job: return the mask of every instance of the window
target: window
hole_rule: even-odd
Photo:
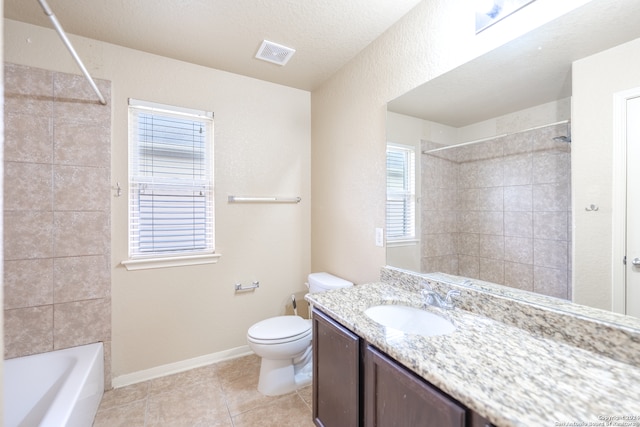
[[[386,236],[388,241],[403,241],[415,239],[415,149],[409,146],[387,143],[387,196],[386,219]]]
[[[213,113],[185,109],[130,99],[129,104],[129,253],[130,261],[122,263],[128,267],[139,264],[134,260],[183,257],[200,258],[199,262],[184,262],[188,264],[208,262],[205,255],[214,253],[213,160]]]

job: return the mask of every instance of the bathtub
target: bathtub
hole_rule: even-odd
[[[104,386],[104,363],[102,342],[12,359],[4,360],[4,427],[29,427],[33,426],[52,427],[91,427],[103,394]]]

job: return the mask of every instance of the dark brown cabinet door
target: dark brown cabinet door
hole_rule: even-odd
[[[364,426],[372,427],[465,427],[467,409],[371,346],[367,346],[365,353],[365,365]]]
[[[322,427],[359,427],[360,415],[359,337],[319,311],[313,311],[313,420],[316,425]]]

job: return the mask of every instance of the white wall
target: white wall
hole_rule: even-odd
[[[127,257],[127,197],[112,198],[112,374],[114,378],[164,365],[245,346],[247,328],[258,320],[283,313],[292,292],[302,293],[310,265],[310,96],[307,92],[87,39],[71,36],[71,40],[93,76],[112,81],[112,186],[119,182],[127,191],[127,98],[134,98],[215,112],[215,130],[216,250],[223,255],[217,264],[127,272],[119,263]],[[53,30],[5,20],[5,61],[58,71],[81,74]],[[227,204],[227,195],[274,195],[303,197],[301,204]],[[247,284],[260,280],[260,288],[253,293],[235,295],[233,287],[238,281]]]
[[[473,13],[467,0],[424,0],[343,68],[312,93],[312,192],[314,200],[312,207],[312,269],[329,271],[358,283],[378,280],[380,267],[385,265],[385,249],[375,246],[374,229],[385,226],[385,132],[386,102],[541,25],[584,3],[589,0],[564,1],[538,0],[507,19],[476,35]]]
[[[574,280],[573,293],[575,302],[605,309],[612,309],[612,269],[617,267],[612,264],[612,199],[614,191],[612,179],[613,173],[613,115],[614,93],[640,87],[640,39],[619,46],[575,62],[573,66],[573,77],[572,180],[574,184],[573,203],[574,227],[574,258],[580,262],[574,262]],[[585,212],[585,207],[593,204],[600,206],[597,212]]]

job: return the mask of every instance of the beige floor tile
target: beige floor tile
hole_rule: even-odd
[[[312,407],[312,393],[313,389],[311,385],[310,385],[297,390],[298,394],[311,410]]]
[[[266,406],[262,406],[240,414],[233,417],[233,427],[313,427],[312,416],[302,399],[295,393],[293,393],[276,399]]]
[[[242,357],[222,362],[216,364],[217,370],[217,375],[220,382],[223,386],[228,383],[237,381],[243,378],[253,378],[257,379],[259,375],[261,358],[256,355],[249,355]]]
[[[258,376],[244,376],[235,381],[222,384],[222,387],[231,416],[232,416],[263,406],[268,406],[273,401],[279,398],[266,396],[260,393],[257,388],[258,380]]]
[[[99,410],[108,409],[141,400],[146,399],[149,388],[149,382],[145,382],[111,390],[105,392],[101,401]]]
[[[93,427],[145,427],[145,417],[147,401],[144,399],[131,403],[111,408],[105,409],[100,408],[93,423]]]
[[[203,382],[189,387],[179,387],[174,390],[149,396],[146,427],[162,427],[169,426],[173,427],[214,426],[232,426],[231,421],[222,392],[217,385]]]
[[[193,369],[183,372],[155,379],[150,381],[150,385],[149,394],[153,395],[182,387],[191,387],[196,384],[203,382],[217,385],[217,379],[216,372],[218,368],[216,365],[209,365],[199,368]]]

